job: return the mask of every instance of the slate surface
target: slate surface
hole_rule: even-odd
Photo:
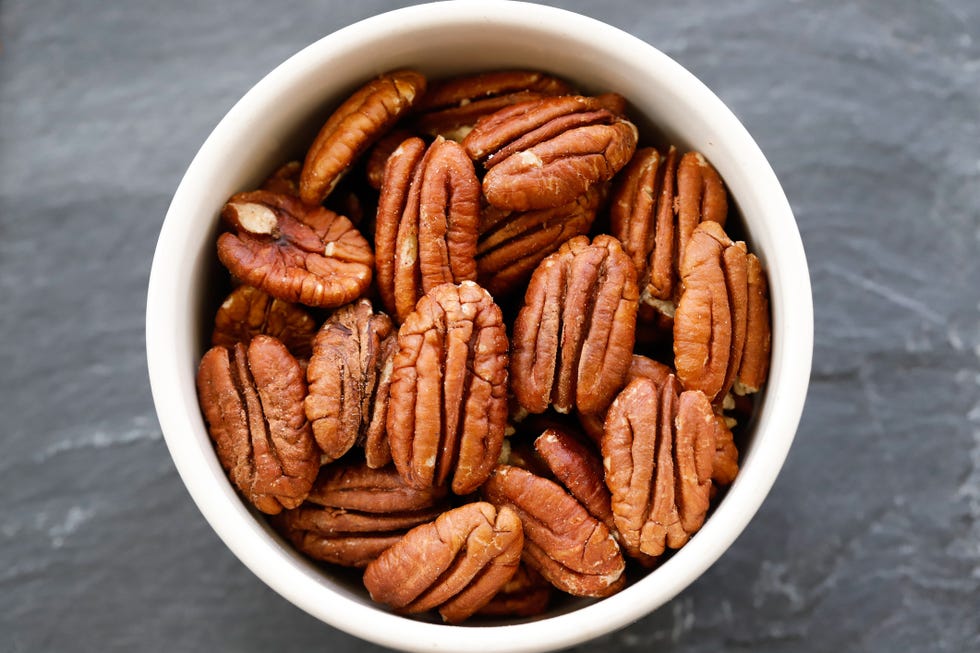
[[[980,651],[980,187],[980,5],[973,0],[869,2],[660,2],[558,3],[625,29],[665,50],[710,85],[744,122],[767,153],[794,207],[809,256],[816,309],[816,347],[810,396],[796,443],[769,499],[735,546],[694,585],[654,615],[597,643],[605,649],[679,651]],[[0,9],[0,443],[0,651],[378,650],[304,615],[264,586],[224,548],[192,504],[167,454],[151,404],[145,368],[143,333],[146,282],[156,236],[181,173],[209,131],[242,93],[290,53],[340,27],[403,2],[200,2],[4,0]]]

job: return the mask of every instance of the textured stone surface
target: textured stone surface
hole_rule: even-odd
[[[796,211],[811,265],[816,308],[816,351],[810,395],[796,443],[771,496],[734,547],[686,592],[651,616],[598,642],[602,647],[641,651],[980,651],[980,228],[980,5],[973,0],[871,2],[586,2],[558,3],[621,27],[667,51],[711,86],[737,113],[767,153]],[[223,547],[190,501],[168,457],[150,401],[143,346],[145,287],[157,232],[182,172],[210,130],[243,92],[289,54],[336,28],[404,2],[149,2],[83,3],[64,0],[4,0],[0,8],[0,357],[3,508],[0,518],[0,651],[378,650],[309,617],[270,591]]]

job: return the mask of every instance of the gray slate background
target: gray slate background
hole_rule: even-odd
[[[980,651],[980,65],[980,4],[973,0],[874,2],[648,2],[575,2],[556,3],[624,28],[666,51],[712,87],[753,132],[782,181],[798,218],[811,266],[816,312],[816,347],[810,395],[797,440],[782,474],[757,517],[729,552],[701,579],[657,613],[599,642],[603,649],[677,651]],[[0,651],[163,651],[378,650],[302,614],[259,582],[220,543],[190,501],[169,459],[152,407],[145,368],[143,326],[148,271],[159,227],[182,172],[208,133],[240,95],[280,61],[321,36],[359,19],[406,3],[381,1],[263,2],[3,0],[0,9],[0,480]]]

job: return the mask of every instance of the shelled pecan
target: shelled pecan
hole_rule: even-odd
[[[222,303],[215,315],[212,336],[212,345],[231,347],[237,342],[247,343],[256,335],[263,334],[272,336],[280,340],[296,358],[309,359],[317,325],[307,311],[297,305],[277,299],[252,286],[240,285]]]

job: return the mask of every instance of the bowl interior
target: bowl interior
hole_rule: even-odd
[[[754,514],[776,476],[792,440],[805,396],[812,346],[812,310],[805,259],[790,208],[764,156],[730,111],[690,74],[654,48],[614,28],[561,10],[517,2],[427,4],[378,16],[335,33],[295,55],[260,82],[228,113],[199,152],[177,191],[161,233],[151,276],[147,316],[147,350],[154,399],[169,449],[194,500],[221,538],[256,574],[293,603],[339,628],[387,646],[415,650],[538,650],[570,645],[629,623],[674,596],[720,556]],[[769,385],[742,453],[742,472],[719,506],[692,541],[656,571],[619,594],[603,601],[566,601],[541,618],[519,624],[452,627],[409,620],[391,614],[369,601],[357,574],[325,572],[285,544],[241,502],[219,466],[198,408],[194,380],[225,273],[216,260],[214,245],[219,210],[230,194],[255,187],[282,162],[301,156],[331,109],[366,79],[395,68],[417,68],[431,77],[501,68],[534,68],[569,79],[588,92],[617,91],[630,101],[630,113],[648,140],[703,152],[725,180],[751,246],[769,269],[773,324],[772,362]]]

